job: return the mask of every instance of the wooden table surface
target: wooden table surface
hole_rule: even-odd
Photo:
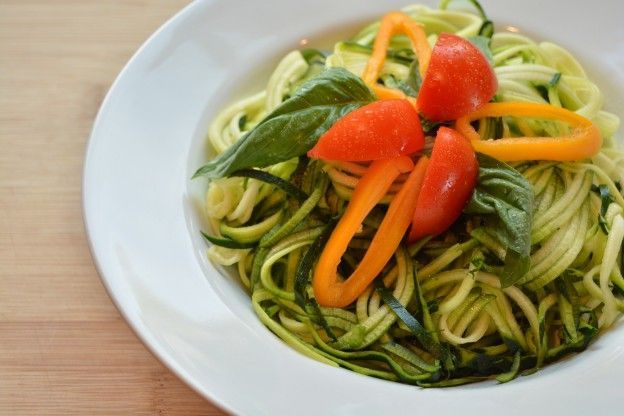
[[[119,71],[142,42],[168,18],[187,4],[189,0],[0,0],[0,415],[71,414],[219,415],[224,414],[185,385],[152,356],[129,328],[105,292],[91,259],[82,220],[81,179],[85,147],[93,121],[103,97]]]

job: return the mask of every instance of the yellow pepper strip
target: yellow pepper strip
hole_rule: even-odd
[[[316,300],[323,307],[345,307],[357,299],[377,276],[392,257],[401,241],[412,219],[428,163],[428,158],[422,157],[414,168],[410,158],[405,156],[395,158],[378,160],[373,162],[357,184],[350,202],[324,248],[314,273],[313,287]],[[384,195],[397,177],[412,168],[412,170],[406,181],[392,200],[387,212],[364,257],[351,276],[343,281],[338,278],[337,267],[351,240],[361,226],[363,220]]]
[[[569,110],[546,104],[515,102],[488,103],[477,111],[456,120],[455,129],[470,140],[475,151],[486,154],[502,161],[541,160],[564,161],[570,161],[586,159],[596,154],[601,148],[602,140],[599,130],[590,120]],[[487,117],[503,117],[506,116],[544,118],[565,122],[571,125],[574,129],[571,135],[556,137],[527,137],[503,138],[496,140],[482,140],[470,123],[475,120]]]
[[[405,99],[406,95],[401,91],[388,88],[377,84],[377,80],[384,64],[391,38],[398,33],[402,33],[408,36],[411,42],[419,63],[419,72],[424,79],[431,55],[431,50],[423,26],[413,21],[410,17],[403,13],[397,12],[392,12],[387,14],[382,18],[380,28],[374,43],[372,54],[363,73],[362,77],[364,81],[375,93],[379,99]]]

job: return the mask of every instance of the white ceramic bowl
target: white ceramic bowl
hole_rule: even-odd
[[[427,390],[366,377],[312,361],[289,348],[266,329],[253,315],[248,297],[233,280],[218,272],[205,258],[205,246],[198,232],[201,226],[196,206],[205,183],[190,180],[193,171],[206,160],[205,136],[209,122],[222,106],[262,86],[278,59],[306,38],[313,45],[330,46],[328,39],[342,39],[386,11],[407,5],[405,1],[324,0],[308,1],[207,0],[194,2],[158,30],[128,63],[109,92],[98,115],[88,147],[84,177],[84,213],[93,255],[103,280],[117,306],[142,340],[169,368],[199,392],[234,413],[250,415],[315,415],[444,414],[481,415],[499,412],[509,415],[544,414],[617,414],[621,408],[621,380],[624,376],[624,329],[619,328],[603,336],[584,353],[530,377],[523,377],[504,385],[485,383],[447,389]],[[605,93],[607,108],[621,115],[624,108],[624,8],[618,1],[482,1],[499,30],[510,24],[537,37],[565,45],[579,58]]]

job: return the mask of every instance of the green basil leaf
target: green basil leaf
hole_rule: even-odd
[[[284,102],[253,129],[223,153],[199,169],[193,177],[206,176],[212,179],[226,176],[238,170],[254,167],[264,167],[296,157],[304,154],[314,146],[320,136],[326,132],[337,120],[353,110],[369,103],[376,98],[359,77],[342,68],[331,68],[302,84],[292,97]]]
[[[495,238],[506,248],[505,263],[501,277],[503,288],[512,285],[524,275],[530,267],[531,229],[533,220],[534,196],[530,183],[517,171],[509,165],[483,154],[478,154],[479,168],[478,182],[470,201],[464,211],[465,213],[483,216],[489,228],[495,230]]]

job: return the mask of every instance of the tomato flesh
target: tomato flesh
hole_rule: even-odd
[[[408,240],[412,242],[427,236],[435,236],[447,230],[460,216],[475,187],[478,173],[478,164],[474,150],[467,139],[454,130],[446,127],[441,127],[436,136],[429,165],[426,171],[423,183],[414,214]]]
[[[441,34],[432,51],[430,62],[417,98],[418,108],[425,117],[432,121],[453,120],[473,112],[491,100],[495,94],[498,86],[495,74],[487,59],[479,49],[467,40],[458,36],[449,34]]]
[[[352,111],[340,119],[321,137],[313,148],[307,153],[310,158],[341,161],[368,161],[396,157],[411,154],[423,148],[424,144],[424,135],[420,122],[418,114],[409,101],[402,99],[376,101]]]

